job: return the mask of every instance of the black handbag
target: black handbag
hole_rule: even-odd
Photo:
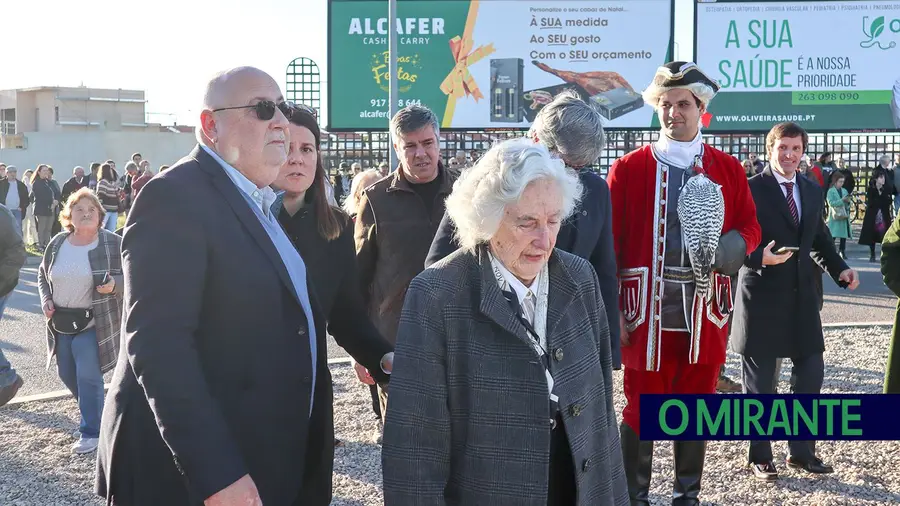
[[[85,331],[93,318],[93,311],[89,308],[65,308],[57,307],[53,315],[50,319],[48,323],[52,331],[59,334],[70,335],[74,335],[79,334]]]

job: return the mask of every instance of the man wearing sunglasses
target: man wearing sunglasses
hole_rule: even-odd
[[[222,72],[208,84],[197,131],[199,144],[188,156],[144,186],[129,215],[123,236],[123,270],[126,278],[123,347],[104,411],[98,456],[97,492],[112,504],[133,506],[201,504],[208,506],[308,504],[299,496],[307,470],[308,434],[331,405],[322,398],[325,382],[330,380],[323,346],[316,346],[316,336],[324,336],[323,319],[307,285],[306,265],[270,210],[276,194],[269,188],[288,156],[290,106],[285,104],[276,81],[258,69],[244,67]]]

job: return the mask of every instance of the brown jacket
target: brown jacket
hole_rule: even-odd
[[[370,318],[384,337],[395,345],[397,328],[407,289],[412,279],[423,270],[424,262],[435,234],[445,211],[444,201],[451,191],[456,175],[442,167],[438,177],[442,181],[431,216],[426,216],[426,206],[403,175],[401,168],[370,186],[361,194],[355,226],[355,240],[361,285]]]

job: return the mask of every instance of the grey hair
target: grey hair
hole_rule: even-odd
[[[480,244],[488,242],[498,230],[507,206],[517,203],[528,185],[536,180],[550,179],[556,182],[562,193],[563,199],[561,220],[571,216],[580,201],[583,189],[576,172],[566,168],[562,161],[552,155],[546,146],[526,138],[518,138],[504,141],[495,145],[471,168],[463,172],[454,185],[452,193],[446,200],[446,210],[456,227],[455,235],[462,249],[473,253]]]
[[[418,130],[430,124],[433,127],[436,139],[440,136],[438,119],[434,112],[426,107],[418,105],[411,105],[399,110],[390,121],[390,133],[393,142],[399,145],[401,136]]]
[[[138,166],[132,161],[128,161],[123,169],[127,172],[129,169],[133,168],[136,172],[138,170]]]
[[[7,172],[18,172],[17,167],[13,165],[7,165],[3,164]]]
[[[535,137],[552,151],[558,152],[569,166],[580,167],[591,165],[599,158],[605,143],[605,136],[602,117],[597,110],[587,103],[573,90],[565,90],[539,111],[529,131],[530,136]]]

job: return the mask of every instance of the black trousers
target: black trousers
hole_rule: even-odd
[[[370,394],[372,402],[372,408],[374,413],[379,420],[383,421],[382,413],[380,407],[380,400],[377,385],[369,385]]]
[[[562,421],[561,415],[557,415],[557,424],[555,429],[551,431],[548,498],[547,506],[574,506],[576,502],[576,485],[574,464],[569,442]]]
[[[742,372],[743,394],[777,394],[777,386],[783,359],[771,357],[758,357],[742,356]],[[823,354],[819,353],[800,358],[791,358],[793,365],[790,379],[791,393],[800,394],[816,394],[820,393],[824,377],[824,363]],[[765,463],[773,459],[770,441],[750,441],[748,461],[752,463]],[[789,441],[790,456],[801,461],[807,460],[815,456],[815,441]]]

